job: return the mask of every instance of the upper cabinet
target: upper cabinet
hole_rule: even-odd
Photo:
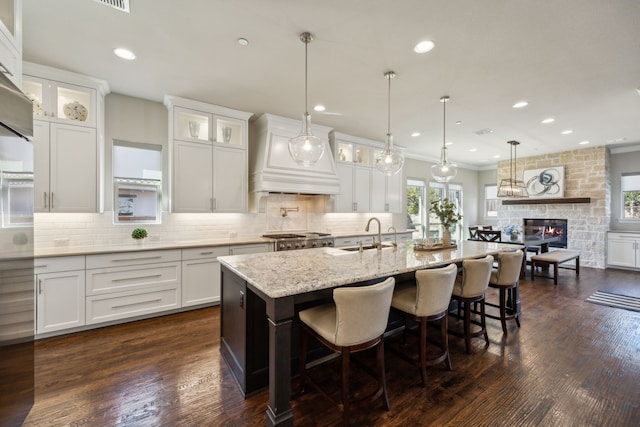
[[[0,72],[6,75],[17,87],[21,87],[22,67],[22,0],[0,0]]]
[[[392,176],[387,176],[378,171],[374,166],[374,157],[376,152],[384,148],[382,143],[331,131],[330,136],[331,145],[336,158],[336,166],[340,180],[341,193],[336,196],[336,212],[365,212],[380,213],[384,212],[403,213],[402,182],[402,172]]]
[[[24,74],[23,79],[23,91],[32,101],[34,106],[33,111],[34,119],[63,123],[68,123],[79,126],[96,127],[97,121],[96,89]]]
[[[104,97],[109,91],[107,83],[97,79],[36,64],[25,62],[22,86],[24,92],[33,101],[34,123],[34,211],[39,212],[74,212],[93,213],[102,211],[102,166],[104,147]]]
[[[165,101],[169,114],[169,124],[171,167],[171,211],[178,213],[242,213],[247,211],[248,179],[248,156],[247,152],[248,130],[248,120],[253,114],[173,96],[165,96]]]

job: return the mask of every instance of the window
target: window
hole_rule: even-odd
[[[413,230],[412,238],[417,239],[425,238],[426,210],[426,191],[425,182],[421,180],[409,179],[407,181],[407,230]]]
[[[497,211],[498,203],[497,191],[499,186],[491,184],[492,185],[485,185],[484,191],[485,207],[485,217],[497,217],[498,213]]]
[[[640,173],[636,174],[623,174],[621,178],[622,202],[622,219],[640,220]]]
[[[162,177],[162,146],[158,145],[114,140],[113,145],[114,214],[115,223],[160,223],[160,204]]]

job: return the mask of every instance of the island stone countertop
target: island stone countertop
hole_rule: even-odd
[[[384,248],[379,252],[374,249],[366,250],[362,253],[332,248],[325,248],[218,257],[221,263],[269,298],[279,298],[309,292],[415,271],[420,269],[437,267],[454,262],[460,262],[464,259],[481,257],[496,254],[501,251],[513,251],[521,246],[516,245],[477,241],[461,241],[455,249],[442,250],[426,252],[415,251],[412,243],[399,244],[397,248],[389,247]]]

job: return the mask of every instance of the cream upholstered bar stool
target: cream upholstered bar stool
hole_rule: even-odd
[[[381,397],[383,398],[386,410],[391,410],[387,394],[384,361],[384,343],[383,336],[388,323],[388,319],[395,282],[394,278],[389,278],[382,282],[368,286],[336,288],[333,292],[334,304],[327,304],[303,310],[298,314],[301,321],[300,390],[303,393],[307,381],[322,394],[342,409],[344,422],[348,424],[350,404],[365,401],[371,402]],[[341,354],[342,364],[342,386],[341,401],[335,400],[307,375],[306,364],[307,347],[309,336],[315,337],[318,341],[331,350]],[[369,395],[356,399],[350,397],[349,383],[350,369],[350,354],[377,346],[376,359],[378,386],[376,390]]]
[[[457,277],[452,292],[452,299],[457,301],[459,305],[458,310],[458,314],[460,311],[460,304],[463,304],[464,314],[464,333],[466,352],[470,353],[471,348],[470,343],[472,337],[484,336],[487,347],[489,344],[488,335],[486,329],[485,306],[485,292],[488,287],[494,259],[490,254],[484,258],[476,259],[464,260],[462,264],[462,275]],[[480,306],[480,311],[476,314],[480,314],[480,320],[472,320],[471,315],[472,311],[471,307],[471,303],[478,303]],[[480,330],[472,331],[471,324],[480,326]],[[454,335],[459,335],[451,331]]]
[[[390,305],[401,312],[405,318],[405,326],[408,319],[417,321],[419,325],[419,359],[415,360],[405,353],[398,353],[404,358],[417,363],[420,368],[422,385],[426,387],[426,367],[446,361],[448,369],[452,369],[449,355],[448,338],[447,332],[448,328],[448,309],[451,299],[452,292],[457,273],[457,267],[454,263],[446,267],[435,269],[418,270],[415,275],[416,281],[415,285],[408,286],[395,291]],[[427,322],[440,320],[442,352],[435,357],[427,359]]]
[[[500,320],[502,325],[503,333],[507,334],[506,320],[515,320],[518,327],[520,327],[519,319],[516,306],[516,302],[518,298],[518,293],[519,279],[521,271],[524,254],[522,250],[507,252],[500,252],[498,255],[498,269],[492,271],[489,283],[489,287],[495,288],[499,289],[499,304],[485,302],[489,306],[499,308],[500,315],[496,316],[486,313],[486,317]],[[511,306],[506,306],[509,301]]]

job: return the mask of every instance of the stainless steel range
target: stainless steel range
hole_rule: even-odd
[[[330,235],[326,233],[307,232],[302,233],[269,234],[266,234],[261,237],[270,238],[276,240],[276,251],[281,251],[316,248],[323,247],[333,247],[334,243],[334,238]]]

